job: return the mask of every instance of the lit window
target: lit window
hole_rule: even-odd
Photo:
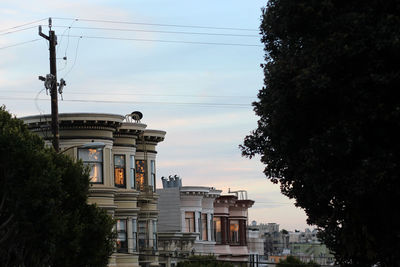
[[[235,244],[239,243],[239,221],[237,220],[230,220],[230,239],[231,243]]]
[[[195,232],[195,223],[194,212],[185,212],[185,232]]]
[[[131,189],[137,188],[136,187],[136,183],[135,166],[135,160],[133,155],[131,155],[130,158],[130,177]]]
[[[125,166],[125,155],[114,155],[114,174],[115,186],[120,187],[126,187],[126,183]]]
[[[137,189],[141,190],[139,191],[144,191],[145,184],[146,170],[146,164],[145,160],[136,160],[136,177]]]
[[[156,171],[155,165],[155,161],[153,160],[150,161],[151,176],[150,179],[149,184],[153,189],[153,191],[155,191],[156,181],[156,176],[155,169]]]
[[[219,217],[215,217],[213,218],[214,230],[214,236],[216,243],[220,243],[219,244],[222,242],[221,225],[221,218]]]
[[[201,233],[202,237],[202,240],[208,240],[208,236],[207,219],[207,214],[201,214],[201,223],[202,235]]]
[[[132,219],[132,232],[133,246],[132,250],[135,251],[137,251],[137,221],[136,219]]]
[[[124,219],[121,219],[117,220],[117,252],[127,252],[127,237],[126,224],[126,220]]]
[[[78,158],[81,159],[86,166],[90,166],[90,182],[93,183],[103,183],[103,150],[100,148],[96,149],[78,149]]]

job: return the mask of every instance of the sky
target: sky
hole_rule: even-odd
[[[50,98],[38,76],[49,74],[49,58],[47,41],[38,35],[38,25],[42,25],[44,34],[48,34],[48,18],[52,16],[52,24],[58,38],[57,53],[57,77],[66,80],[67,85],[59,102],[59,113],[84,112],[110,113],[125,115],[137,110],[142,112],[144,116],[141,122],[147,124],[150,129],[166,130],[166,139],[158,145],[157,165],[158,187],[162,185],[160,178],[175,174],[181,177],[184,186],[209,186],[222,190],[225,194],[229,190],[246,190],[249,198],[256,202],[249,212],[249,221],[255,220],[259,223],[278,223],[281,229],[293,230],[309,228],[304,211],[294,206],[294,202],[281,194],[279,187],[268,180],[263,173],[264,167],[257,157],[250,160],[241,156],[239,147],[244,137],[257,127],[257,121],[251,103],[257,100],[257,94],[263,85],[263,73],[260,64],[264,62],[264,53],[259,34],[261,9],[267,2],[258,0],[246,1],[227,0],[181,1],[176,0],[162,1],[109,1],[95,0],[63,1],[57,0],[17,1],[1,0],[0,7],[0,103],[6,105],[7,109],[18,117],[50,112]]]

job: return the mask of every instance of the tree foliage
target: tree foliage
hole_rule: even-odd
[[[296,200],[296,204],[305,210],[309,223],[317,225],[322,231],[322,237],[341,264],[368,266],[375,264],[383,266],[396,266],[400,260],[400,224],[392,207],[398,202],[400,191],[399,166],[400,104],[397,92],[400,87],[400,2],[395,0],[381,1],[374,0],[346,1],[270,0],[263,11],[261,29],[262,41],[265,45],[264,84],[258,95],[259,100],[254,103],[255,112],[259,116],[258,127],[245,140],[241,148],[244,156],[252,157],[259,154],[266,167],[264,173],[275,183],[280,183],[282,193]]]
[[[22,121],[14,118],[1,106],[0,111],[0,262],[5,266],[106,266],[113,250],[114,238],[113,227],[114,223],[110,216],[103,210],[87,203],[89,184],[89,177],[88,170],[84,168],[81,162],[76,163],[66,156],[58,154],[52,149],[46,148],[42,139],[28,130]]]
[[[187,261],[179,262],[176,267],[233,267],[233,264],[226,262],[219,261],[213,256],[200,256],[197,255],[189,257]]]
[[[288,256],[287,258],[283,260],[281,259],[278,264],[275,265],[278,267],[320,267],[320,265],[312,261],[305,263],[295,257],[291,256]]]

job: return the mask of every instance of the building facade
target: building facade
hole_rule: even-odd
[[[89,113],[73,113],[71,114],[59,114],[60,153],[65,153],[75,159],[82,160],[84,164],[90,166],[90,179],[91,185],[90,189],[89,202],[107,210],[117,221],[116,228],[118,234],[116,251],[110,259],[109,266],[117,267],[146,266],[158,266],[157,229],[158,210],[157,206],[158,196],[155,191],[156,185],[156,145],[164,140],[166,132],[159,130],[151,130],[131,115],[124,116],[111,114]],[[51,115],[36,115],[22,118],[30,130],[42,136],[49,145],[51,141]]]
[[[248,208],[252,207],[255,201],[240,197],[237,195],[221,195],[215,200],[214,205],[213,232],[216,243],[215,248],[215,253],[219,260],[228,261],[238,265],[242,263],[247,263],[249,260],[249,255],[247,236],[248,212]]]
[[[170,177],[169,180],[162,178],[163,185],[163,189],[156,189],[159,196],[159,231],[160,253],[165,257],[159,257],[164,266],[173,266],[179,261],[191,255],[210,255],[215,253],[215,242],[213,236],[214,201],[222,192],[211,187],[193,186],[182,186],[182,181],[178,176]]]

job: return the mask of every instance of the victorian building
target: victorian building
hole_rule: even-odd
[[[117,242],[117,249],[110,259],[109,266],[117,267],[140,266],[158,266],[157,222],[158,212],[157,206],[158,196],[155,191],[156,185],[156,145],[163,140],[166,132],[159,130],[149,130],[145,124],[140,122],[141,112],[137,112],[124,116],[111,114],[85,113],[59,114],[60,153],[67,154],[75,159],[79,159],[91,168],[90,179],[91,183],[89,201],[105,209],[117,220],[116,227],[118,233]],[[40,135],[50,144],[52,136],[51,131],[51,115],[36,115],[22,118],[30,130]]]
[[[216,243],[215,248],[215,253],[218,257],[218,260],[229,261],[238,266],[242,263],[245,264],[249,261],[249,255],[247,235],[248,213],[248,208],[252,207],[255,201],[247,199],[247,192],[243,190],[233,192],[227,192],[232,193],[236,195],[221,195],[214,201],[214,216],[213,220],[214,226],[214,234]]]
[[[182,182],[179,177],[175,176],[168,179],[162,178],[163,188],[156,191],[159,196],[159,208],[160,212],[159,217],[159,249],[161,266],[174,266],[178,261],[182,260],[191,255],[215,255],[215,242],[213,234],[214,202],[221,192],[212,187],[194,186],[182,186]]]

